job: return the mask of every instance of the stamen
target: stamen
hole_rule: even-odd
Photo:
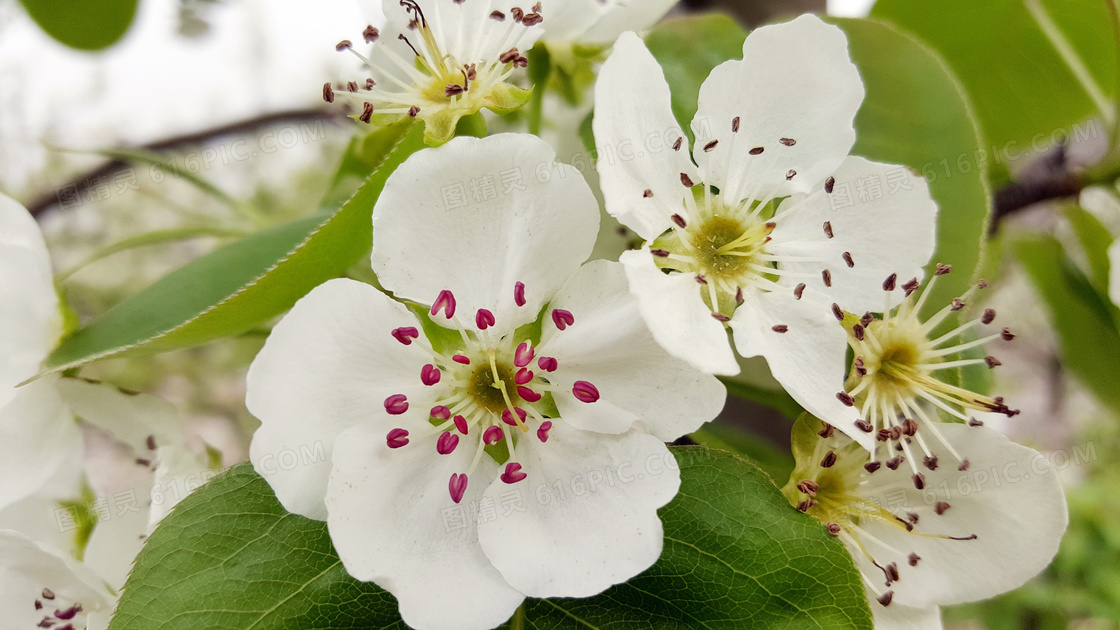
[[[496,321],[494,314],[490,311],[486,309],[479,309],[475,319],[477,328],[481,331],[483,331],[495,325]]]
[[[538,361],[538,367],[545,372],[553,372],[558,368],[558,363],[557,359],[550,357],[542,357]]]
[[[513,484],[523,480],[527,477],[527,474],[522,471],[520,463],[511,462],[506,465],[505,472],[500,477],[503,482],[507,484]]]
[[[403,327],[392,330],[391,335],[402,344],[407,346],[411,344],[413,339],[419,338],[420,334],[417,328],[413,327]]]
[[[409,432],[402,428],[396,428],[387,433],[387,444],[390,448],[394,449],[402,447],[408,444],[409,442],[408,436]]]
[[[457,354],[452,357],[452,360],[455,362],[464,365],[470,365],[471,363],[470,359],[464,355],[460,354]]]
[[[536,434],[539,440],[543,443],[548,441],[549,433],[554,424],[550,421],[545,421],[539,426]]]
[[[435,405],[430,411],[430,416],[440,420],[444,420],[445,421],[451,418],[451,412],[448,407],[441,405]]]
[[[514,361],[515,367],[523,368],[529,365],[534,357],[535,351],[528,342],[523,342],[516,348]]]
[[[573,385],[572,392],[575,397],[582,402],[587,403],[593,403],[599,400],[600,396],[599,390],[592,383],[585,381],[576,381]]]
[[[453,473],[450,478],[449,485],[449,492],[453,501],[457,504],[461,501],[467,488],[468,478],[466,474],[461,474]]]
[[[561,309],[554,309],[551,315],[553,322],[560,331],[564,331],[569,326],[574,324],[575,320],[573,314],[569,311]]]
[[[517,389],[518,394],[521,398],[530,403],[534,403],[540,401],[542,397],[542,395],[525,386],[518,386]]]
[[[386,398],[384,402],[384,407],[387,412],[392,415],[400,415],[408,411],[409,405],[406,396],[403,394],[395,394]]]
[[[466,420],[464,416],[460,415],[456,415],[453,419],[456,428],[461,434],[466,435],[468,434],[468,425]]]
[[[458,435],[450,432],[443,432],[437,440],[437,452],[441,455],[446,455],[452,453],[458,445],[460,439]]]
[[[514,299],[515,303],[518,307],[522,307],[526,305],[525,290],[525,284],[519,281],[515,283],[514,292]]]
[[[532,381],[534,377],[534,373],[527,368],[522,368],[515,374],[515,384],[520,385],[524,385]]]
[[[428,386],[432,386],[440,382],[442,374],[440,370],[435,365],[427,364],[421,369],[421,379],[424,385]]]
[[[496,426],[491,426],[484,431],[483,440],[487,445],[493,445],[498,443],[503,437],[503,433],[500,427]]]
[[[431,308],[430,315],[434,317],[442,310],[448,320],[452,319],[455,313],[456,305],[456,301],[451,291],[447,290],[442,290]]]

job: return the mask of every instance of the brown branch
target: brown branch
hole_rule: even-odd
[[[280,111],[196,132],[168,138],[132,148],[144,151],[157,152],[195,145],[200,145],[224,136],[248,133],[282,123],[315,121],[329,119],[337,116],[333,111],[317,108]],[[38,216],[60,203],[58,190],[74,187],[79,195],[88,190],[92,182],[111,175],[128,167],[128,162],[114,159],[78,176],[71,181],[55,188],[53,193],[43,194],[26,206],[32,216]]]

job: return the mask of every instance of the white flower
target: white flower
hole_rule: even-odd
[[[792,504],[823,522],[830,533],[843,540],[863,578],[878,630],[927,629],[941,628],[937,607],[985,599],[1018,587],[1045,568],[1056,553],[1069,519],[1060,481],[1045,455],[1010,441],[992,428],[953,423],[941,426],[946,446],[967,453],[967,462],[959,466],[942,466],[927,473],[924,489],[915,489],[908,470],[881,466],[879,462],[868,461],[866,450],[826,425],[817,435],[807,421],[799,421],[794,427],[793,446],[797,466],[783,492]]]
[[[374,211],[374,268],[382,285],[409,305],[393,301],[370,286],[347,280],[330,281],[311,292],[278,324],[248,374],[247,406],[263,422],[251,446],[251,459],[288,510],[327,521],[334,544],[351,575],[377,583],[397,596],[404,621],[417,628],[489,628],[504,622],[526,597],[588,597],[645,570],[661,555],[662,532],[656,511],[676,494],[680,475],[664,442],[694,429],[718,413],[725,397],[721,384],[664,353],[645,329],[619,264],[599,261],[582,265],[595,243],[598,212],[594,196],[575,169],[558,163],[548,144],[533,136],[499,135],[484,139],[458,138],[441,148],[415,154],[392,175]],[[469,182],[488,182],[496,187],[463,203],[449,192]],[[278,454],[309,452],[325,445],[326,459],[309,458],[285,469]]]
[[[22,629],[49,628],[56,630],[101,630],[107,627],[113,604],[109,591],[102,581],[84,566],[70,559],[47,551],[20,533],[9,530],[0,530],[0,611],[6,628]]]
[[[1109,294],[1114,304],[1120,305],[1120,240],[1116,240],[1109,248],[1108,253],[1110,264],[1110,273]]]
[[[852,370],[841,398],[859,412],[858,431],[877,441],[872,450],[872,459],[893,468],[905,463],[918,487],[924,483],[922,469],[934,470],[941,462],[935,451],[946,451],[955,461],[951,466],[968,465],[967,460],[943,437],[939,412],[976,426],[982,423],[969,415],[973,411],[1000,413],[1010,417],[1020,413],[1007,405],[1002,397],[992,397],[973,392],[946,379],[949,371],[975,365],[1000,366],[1000,361],[993,356],[955,358],[995,340],[1011,341],[1015,336],[1006,327],[971,340],[961,340],[965,332],[993,325],[996,315],[995,309],[985,309],[982,314],[934,337],[934,330],[951,315],[964,309],[976,291],[987,286],[983,280],[923,323],[919,314],[937,278],[952,271],[948,265],[938,265],[935,274],[921,294],[915,294],[920,284],[916,278],[902,284],[905,295],[904,303],[878,316],[866,313],[857,321],[849,315],[850,332],[849,341],[854,357]],[[883,284],[883,304],[898,288],[897,275],[891,274]]]
[[[693,128],[698,138],[690,156],[687,140],[672,116],[669,89],[655,60],[635,34],[623,34],[602,70],[596,88],[595,137],[600,150],[598,166],[608,211],[648,242],[642,250],[625,253],[621,258],[643,316],[656,339],[672,354],[714,374],[736,374],[739,369],[725,331],[729,326],[741,356],[765,356],[775,377],[805,409],[816,415],[838,418],[837,426],[870,447],[870,441],[851,426],[858,417],[834,398],[843,378],[846,345],[843,332],[830,315],[832,303],[854,311],[883,307],[877,291],[883,277],[897,268],[918,274],[934,249],[936,207],[924,182],[903,168],[846,156],[854,141],[853,119],[865,93],[857,71],[847,56],[845,35],[839,29],[807,15],[785,24],[757,29],[745,40],[743,61],[730,61],[716,68],[702,86]]]
[[[507,82],[516,69],[528,65],[524,54],[541,34],[542,15],[534,9],[522,9],[509,0],[499,3],[473,0],[385,0],[383,6],[388,21],[383,29],[368,26],[363,33],[364,42],[374,45],[368,58],[356,52],[350,40],[339,42],[338,51],[348,50],[359,57],[368,69],[370,75],[349,83],[338,94],[357,101],[362,110],[358,117],[362,122],[383,125],[407,117],[425,121],[425,139],[430,144],[441,144],[454,136],[457,121],[484,108],[499,112],[513,111],[528,102],[531,93]],[[324,87],[324,100],[333,102],[337,94],[328,82]]]
[[[576,44],[587,46],[609,47],[625,31],[641,32],[651,27],[675,6],[679,0],[544,0],[544,34],[541,39],[551,47]]]

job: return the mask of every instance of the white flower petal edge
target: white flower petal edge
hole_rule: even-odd
[[[654,25],[677,4],[678,0],[610,0],[607,4],[607,13],[594,23],[577,41],[606,45],[613,43],[623,31],[645,31]]]
[[[1108,251],[1109,259],[1111,264],[1110,271],[1110,275],[1109,294],[1114,304],[1120,305],[1120,239],[1111,245]]]
[[[809,287],[833,296],[844,310],[860,314],[866,311],[882,312],[887,306],[882,284],[889,275],[897,273],[903,283],[912,278],[923,279],[922,266],[931,258],[936,245],[937,207],[924,180],[903,166],[875,163],[859,157],[848,157],[830,175],[830,180],[815,183],[811,194],[791,196],[777,208],[778,215],[788,212],[771,234],[770,253],[791,258],[782,268],[807,274],[805,281]],[[901,301],[905,290],[900,285],[891,295],[891,306]],[[821,273],[821,264],[830,269],[830,287],[825,286]],[[781,283],[793,287],[799,280],[783,278]],[[815,262],[798,262],[798,257]]]
[[[441,291],[453,288],[458,307],[471,318],[480,309],[488,309],[504,327],[512,329],[530,320],[590,255],[598,229],[598,202],[577,170],[556,162],[555,152],[546,142],[530,135],[502,134],[482,139],[461,137],[442,147],[416,153],[392,174],[373,211],[374,239],[372,266],[383,286],[399,297],[430,304]],[[446,190],[458,188],[469,196],[471,183],[489,181],[479,200],[460,206],[447,204]],[[508,297],[517,281],[525,285],[526,307],[518,309]],[[504,176],[520,182],[524,189],[504,189]]]
[[[80,431],[71,413],[62,400],[56,387],[57,376],[48,376],[18,389],[15,398],[0,408],[0,510],[37,492],[71,461],[82,458],[83,446]]]
[[[672,441],[697,429],[721,412],[727,392],[718,380],[669,355],[653,338],[638,310],[638,301],[630,294],[623,264],[596,260],[585,265],[568,281],[550,304],[550,308],[581,315],[561,332],[553,319],[545,318],[540,353],[557,359],[561,367],[555,372],[553,383],[561,387],[553,395],[558,409],[565,422],[579,429],[607,433],[624,433],[639,419],[644,428],[663,441]],[[571,393],[576,377],[595,383],[601,393],[601,399],[593,406],[581,402]]]
[[[0,408],[16,396],[15,386],[36,374],[40,364],[50,352],[62,331],[62,319],[59,309],[59,299],[54,287],[50,259],[38,225],[23,206],[9,197],[0,193],[0,348],[4,348],[0,363]]]
[[[917,568],[905,571],[891,587],[899,604],[918,607],[954,604],[980,600],[1017,588],[1046,567],[1054,557],[1069,520],[1060,478],[1044,455],[1012,442],[995,430],[958,424],[944,424],[939,428],[947,441],[966,457],[971,465],[963,471],[946,464],[933,471],[925,470],[925,491],[914,489],[908,468],[882,469],[873,476],[884,475],[875,486],[894,481],[896,486],[906,491],[906,502],[919,518],[919,531],[934,536],[913,536],[896,527],[877,522],[867,526],[870,533],[904,553],[916,553],[921,559]],[[852,553],[866,573],[876,571],[857,550]],[[889,557],[885,551],[879,564],[895,561],[904,568],[907,557]],[[975,540],[954,540],[947,537],[963,538],[975,535]],[[992,474],[1001,475],[1000,483],[988,478]]]
[[[348,572],[360,580],[373,581],[397,597],[402,617],[411,627],[453,630],[486,630],[507,621],[525,597],[506,582],[483,553],[479,543],[475,515],[463,509],[479,501],[488,487],[482,482],[467,486],[461,507],[452,503],[447,494],[447,478],[468,468],[474,449],[461,448],[446,456],[436,456],[435,449],[405,448],[391,449],[373,422],[342,432],[334,446],[334,466],[326,499],[330,515],[327,521],[331,537]],[[472,479],[497,479],[499,467],[488,457],[483,457]]]
[[[864,96],[863,84],[848,55],[846,35],[836,26],[828,25],[811,15],[804,15],[790,22],[758,28],[745,39],[742,61],[729,61],[715,68],[701,87],[697,113],[691,126],[698,132],[694,155],[706,183],[719,187],[732,203],[744,199],[766,200],[808,190],[831,174],[848,153],[855,141],[853,122]]]
[[[113,606],[107,587],[83,565],[67,558],[48,552],[20,533],[10,530],[0,530],[0,609],[3,613],[6,627],[33,628],[46,618],[57,624],[69,623],[82,627],[95,616],[107,616]],[[67,622],[61,618],[70,616]]]
[[[371,411],[380,409],[388,396],[406,391],[411,401],[422,406],[429,395],[420,384],[419,374],[429,355],[416,346],[402,346],[388,334],[375,334],[370,324],[375,321],[387,331],[397,327],[420,327],[418,320],[403,305],[394,302],[369,285],[349,280],[333,280],[313,290],[275,327],[266,344],[252,364],[247,377],[246,407],[263,423],[251,443],[250,458],[257,472],[267,479],[286,510],[323,521],[328,516],[323,502],[330,470],[331,452],[336,436],[354,424],[368,420]]]
[[[869,591],[869,600],[871,604],[874,621],[874,630],[942,630],[943,626],[941,622],[939,607],[935,606],[916,608],[893,603],[887,607],[879,606]]]
[[[661,68],[638,36],[631,32],[620,36],[611,55],[601,68],[595,89],[596,108],[593,125],[597,145],[606,148],[599,153],[597,165],[608,212],[648,242],[670,228],[670,216],[680,211],[690,190],[680,182],[682,173],[695,182],[699,180],[696,168],[689,157],[686,137],[672,114],[670,90]]]
[[[512,488],[497,480],[486,491],[486,497],[500,507],[516,501],[524,505],[524,511],[513,510],[479,526],[479,539],[488,557],[514,587],[532,597],[589,597],[648,569],[661,554],[664,532],[656,510],[668,503],[680,488],[679,467],[662,441],[637,431],[615,436],[595,435],[569,427],[561,421],[554,426],[548,444],[530,442],[518,451],[531,483]]]
[[[723,326],[711,316],[711,312],[699,297],[699,290],[695,278],[686,274],[666,275],[657,268],[648,247],[624,252],[619,261],[624,265],[632,294],[637,298],[640,313],[656,341],[671,354],[710,374],[733,375],[738,373],[739,367]]]

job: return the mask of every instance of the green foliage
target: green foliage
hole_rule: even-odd
[[[138,0],[19,0],[35,22],[50,36],[64,45],[80,50],[93,51],[104,49],[120,40],[133,22],[137,10]]]
[[[1117,53],[1111,30],[1107,2],[1094,0],[945,0],[933,3],[916,0],[878,0],[872,11],[872,17],[887,19],[923,39],[940,52],[967,88],[985,135],[984,147],[988,149],[993,183],[1001,183],[1008,178],[1007,160],[1026,158],[1043,146],[1052,147],[1051,133],[1075,132],[1074,126],[1092,116],[1115,94]],[[1059,35],[1056,39],[1046,34],[1049,27]],[[1066,59],[1075,59],[1076,72]],[[1038,147],[1031,147],[1036,138],[1042,141]],[[1095,99],[1089,91],[1098,92]]]
[[[1039,234],[1024,238],[1013,245],[1013,252],[1028,274],[1039,295],[1047,307],[1059,339],[1064,366],[1104,404],[1113,410],[1120,410],[1120,390],[1117,386],[1117,376],[1120,372],[1120,335],[1117,328],[1116,309],[1107,296],[1098,292],[1089,278],[1069,259],[1060,242],[1052,236]]]
[[[660,562],[640,576],[590,599],[529,600],[510,627],[539,629],[748,627],[755,628],[871,628],[870,616],[860,579],[845,549],[814,520],[793,509],[763,472],[733,455],[696,447],[673,449],[682,471],[682,492],[661,513],[665,531],[665,548]],[[218,477],[186,499],[159,525],[140,555],[123,593],[111,630],[235,629],[306,628],[402,628],[393,598],[376,587],[349,579],[330,545],[326,524],[285,513],[266,482],[247,465],[241,465]]]
[[[408,122],[377,131],[382,134],[379,146],[384,146],[380,167],[339,211],[327,217],[317,216],[260,232],[194,261],[114,307],[92,323],[65,339],[46,361],[44,370],[48,372],[65,370],[102,359],[195,346],[243,332],[289,309],[302,296],[324,281],[341,275],[369,251],[372,239],[371,215],[373,206],[391,172],[405,159],[422,146],[420,126]]]

